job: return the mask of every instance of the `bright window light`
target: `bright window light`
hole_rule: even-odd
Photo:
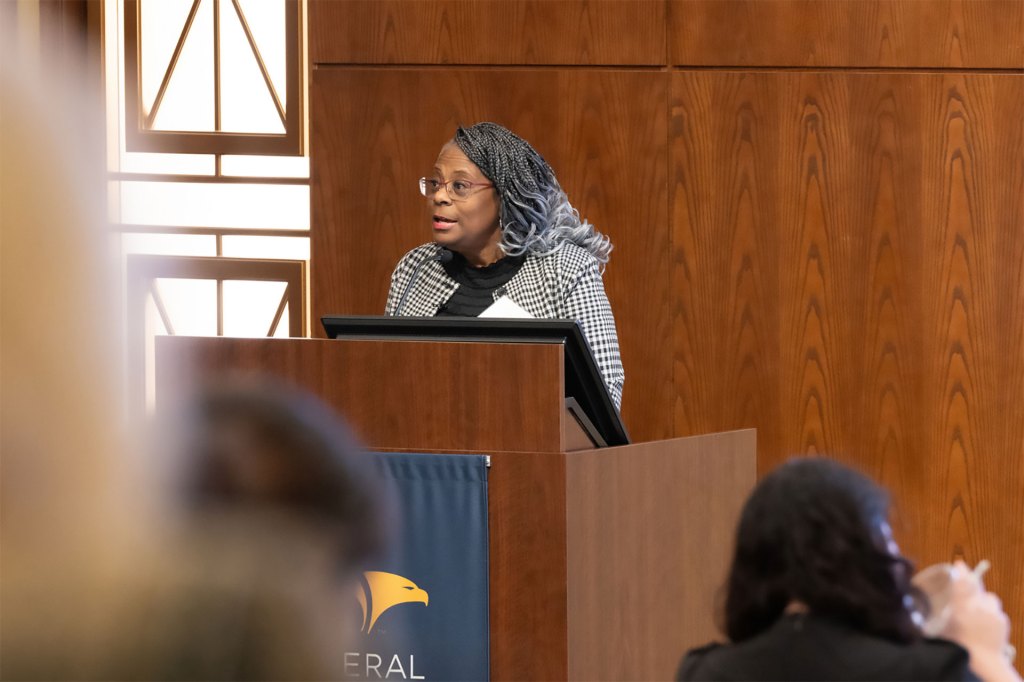
[[[167,312],[175,334],[184,335],[213,336],[217,334],[217,288],[215,280],[197,279],[173,279],[157,278],[155,282],[155,288],[162,300]]]
[[[305,185],[219,184],[206,183],[123,181],[121,185],[121,202],[122,221],[127,224],[188,226],[193,227],[253,228],[309,230],[309,187]]]
[[[223,288],[224,304],[224,335],[229,336],[252,337],[263,337],[267,336],[286,289],[286,283],[282,282],[250,281],[235,280],[224,282]],[[283,318],[279,323],[287,329],[287,319]]]
[[[298,260],[309,261],[309,238],[246,236],[224,236],[222,240],[222,255],[230,257]]]
[[[222,171],[223,175],[242,176],[261,176],[268,177],[309,178],[309,158],[304,156],[298,157],[270,156],[245,156],[223,155],[222,160]]]
[[[209,257],[216,256],[216,236],[210,235],[169,234],[127,233],[122,236],[122,248],[126,254],[148,254],[178,256],[194,256]]]

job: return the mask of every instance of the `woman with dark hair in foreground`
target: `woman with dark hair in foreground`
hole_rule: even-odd
[[[731,643],[710,645],[687,652],[676,677],[681,680],[940,680],[986,679],[1019,679],[1000,654],[1008,636],[1008,623],[995,596],[985,592],[971,573],[960,570],[954,602],[957,642],[921,637],[914,608],[923,601],[910,582],[912,568],[893,541],[887,521],[888,499],[884,491],[863,475],[828,459],[799,459],[787,463],[763,479],[747,501],[738,526],[735,551],[726,589],[724,626]]]

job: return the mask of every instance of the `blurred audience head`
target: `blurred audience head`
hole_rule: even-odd
[[[795,605],[818,615],[834,618],[865,632],[901,641],[910,641],[918,634],[908,607],[912,569],[893,542],[887,520],[889,504],[887,494],[866,476],[829,459],[794,459],[767,475],[757,486],[744,506],[737,531],[735,552],[727,584],[725,619],[726,633],[733,642],[749,639],[769,628],[788,608]]]
[[[125,615],[120,639],[98,672],[115,678],[196,680],[267,679],[337,679],[343,676],[345,644],[359,626],[354,578],[362,562],[384,546],[387,505],[367,469],[368,462],[341,421],[316,398],[266,378],[223,378],[176,403],[164,399],[164,420],[150,473],[156,476],[161,544],[139,585],[135,608]]]
[[[173,467],[170,490],[171,502],[186,521],[223,513],[275,514],[317,529],[337,551],[340,568],[350,568],[383,547],[384,537],[381,493],[371,481],[366,460],[343,422],[316,398],[268,378],[238,376],[210,383],[186,403],[172,422],[175,433],[169,440],[172,448],[161,453]]]

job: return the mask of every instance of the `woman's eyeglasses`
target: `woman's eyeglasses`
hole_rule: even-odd
[[[451,199],[457,201],[465,200],[475,192],[476,188],[493,187],[492,183],[476,183],[458,179],[445,182],[438,178],[430,177],[421,177],[419,180],[419,186],[420,192],[424,197],[431,198],[443,188],[445,189]]]

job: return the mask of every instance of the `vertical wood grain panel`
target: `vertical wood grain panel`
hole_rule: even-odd
[[[670,0],[669,47],[672,63],[689,66],[806,67],[863,67],[1024,69],[1024,4],[1016,0]]]
[[[931,382],[927,393],[928,453],[939,465],[929,469],[928,492],[947,502],[946,508],[933,506],[935,516],[927,527],[926,551],[944,550],[947,556],[961,556],[971,562],[988,557],[1000,570],[988,581],[1007,602],[1011,619],[1019,624],[1024,616],[1020,565],[1024,555],[1024,466],[1020,441],[1024,346],[1019,331],[1024,323],[1024,291],[1020,277],[1024,248],[1024,181],[1024,132],[1019,113],[1024,104],[1024,77],[992,78],[950,73],[935,77],[935,86],[929,91],[927,109],[938,129],[927,137],[926,158],[935,171],[924,196],[924,223],[935,227],[926,234],[923,246],[931,295],[927,299],[924,331],[934,344],[927,368]],[[1020,628],[1016,628],[1016,642],[1021,643]]]
[[[711,432],[710,424],[724,423],[757,425],[761,452],[775,449],[781,431],[776,400],[779,302],[777,260],[769,255],[777,246],[771,227],[779,220],[772,212],[778,208],[758,171],[775,156],[779,141],[763,134],[753,108],[743,101],[751,98],[752,79],[732,77],[715,90],[712,74],[674,75],[672,85],[670,198],[672,207],[675,319],[675,427],[677,435]]]
[[[381,314],[393,268],[405,251],[431,239],[426,206],[416,187],[416,180],[430,169],[442,144],[452,136],[457,125],[490,119],[507,126],[531,142],[555,168],[558,178],[582,216],[611,237],[615,246],[604,282],[616,317],[626,374],[623,416],[635,439],[646,440],[671,436],[672,395],[669,233],[667,228],[666,175],[666,80],[663,74],[632,71],[347,69],[315,69],[311,97],[313,147],[312,154],[312,307],[315,320],[324,314]]]
[[[659,0],[310,0],[310,63],[365,64],[497,64],[661,65],[665,58],[665,1]]]
[[[754,426],[759,430],[759,467],[763,473],[793,454],[829,454],[875,475],[893,491],[904,548],[923,564],[961,556],[973,563],[986,557],[1002,568],[990,576],[1016,622],[1024,617],[1018,567],[1024,559],[1024,522],[1021,403],[1024,380],[1024,132],[1018,115],[1024,105],[1024,75],[679,72],[672,76],[671,194],[677,299],[675,361],[678,396],[673,414],[679,435]]]

